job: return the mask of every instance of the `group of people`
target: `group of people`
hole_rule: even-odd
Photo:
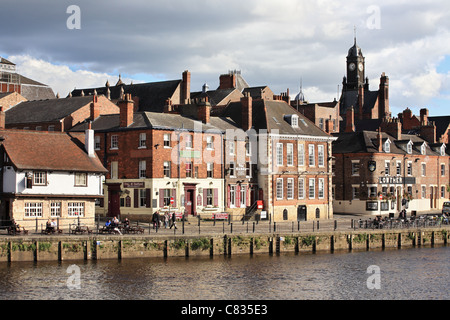
[[[119,220],[115,215],[112,220],[109,220],[105,223],[105,227],[113,229],[116,233],[122,234],[119,228],[120,221]],[[122,222],[124,228],[126,228],[129,226],[129,222],[128,218],[124,218],[126,219]]]
[[[152,217],[153,229],[158,228],[160,228],[162,223],[164,223],[164,228],[170,227],[168,229],[172,229],[173,226],[176,230],[177,229],[176,222],[176,216],[174,212],[170,217],[169,212],[166,211],[163,216],[161,216],[159,211],[155,211]]]
[[[49,219],[46,224],[46,232],[52,232],[52,233],[56,231],[58,229],[57,222],[56,223],[55,219],[51,219],[51,220]]]

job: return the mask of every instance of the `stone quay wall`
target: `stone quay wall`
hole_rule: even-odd
[[[150,235],[146,236],[44,236],[17,236],[0,238],[0,262],[33,261],[101,260],[106,259],[153,258],[204,256],[255,254],[306,253],[345,251],[398,248],[422,246],[447,245],[450,235],[450,227],[446,226],[439,228],[409,229],[393,230],[368,230],[337,232],[240,234],[185,236]]]

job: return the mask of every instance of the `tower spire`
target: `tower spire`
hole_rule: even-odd
[[[354,26],[354,43],[356,46],[356,37],[357,31],[356,33],[357,29],[355,24]]]

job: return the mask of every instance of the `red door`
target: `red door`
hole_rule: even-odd
[[[112,217],[117,216],[115,217],[120,217],[120,184],[112,184],[108,185],[108,216]]]
[[[185,206],[186,214],[189,215],[195,215],[195,196],[194,192],[195,190],[190,189],[186,189],[185,192]]]

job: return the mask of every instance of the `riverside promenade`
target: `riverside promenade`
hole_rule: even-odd
[[[324,221],[290,222],[270,223],[266,221],[253,222],[203,221],[191,220],[185,223],[177,222],[177,229],[161,228],[155,229],[150,225],[141,224],[144,232],[140,234],[98,234],[95,229],[92,233],[76,235],[65,232],[59,234],[45,235],[31,231],[25,235],[0,235],[0,262],[35,261],[63,261],[144,258],[158,258],[204,256],[229,256],[239,254],[277,254],[285,252],[305,253],[384,249],[399,249],[404,247],[446,245],[448,244],[450,225],[439,223],[414,227],[407,226],[384,229],[366,228],[364,222],[367,217],[341,216],[336,215],[335,219]]]

